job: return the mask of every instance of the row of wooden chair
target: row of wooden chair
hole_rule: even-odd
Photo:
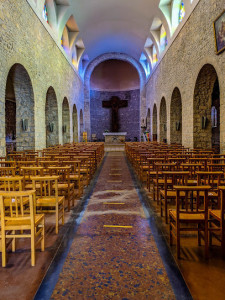
[[[81,156],[82,146],[73,144],[71,145],[52,147],[36,153],[25,152],[15,153],[9,157],[0,159],[0,200],[1,224],[2,266],[6,267],[6,250],[8,245],[12,244],[12,251],[15,252],[16,248],[16,240],[20,238],[29,238],[31,241],[31,265],[35,266],[35,250],[37,245],[41,244],[41,250],[44,251],[45,246],[44,242],[45,236],[45,214],[50,213],[55,213],[55,231],[57,235],[59,231],[59,223],[64,224],[64,220],[65,200],[69,211],[74,204],[75,200],[81,197],[85,186],[89,184],[93,175],[100,163],[104,155],[104,148],[101,143],[97,144],[84,144],[83,146],[87,151]],[[35,157],[35,161],[31,160]],[[25,157],[30,159],[24,159]]]
[[[177,247],[177,257],[180,257],[180,241],[182,232],[197,231],[198,243],[200,246],[202,238],[205,242],[205,258],[209,256],[208,248],[214,237],[221,242],[223,256],[225,256],[225,224],[224,217],[225,195],[225,170],[223,166],[224,162],[224,155],[214,154],[212,150],[196,149],[192,150],[186,149],[180,145],[169,145],[157,143],[126,143],[126,153],[128,158],[132,164],[140,180],[153,195],[152,200],[156,202],[160,207],[161,216],[165,218],[167,224],[169,220],[170,240],[170,244],[175,238]]]

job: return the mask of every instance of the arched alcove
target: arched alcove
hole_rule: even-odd
[[[182,144],[182,103],[181,94],[178,88],[176,87],[173,92],[172,94],[170,110],[170,142],[173,143]]]
[[[83,139],[84,125],[83,111],[81,109],[80,112],[80,140],[82,143]]]
[[[63,144],[71,142],[70,141],[70,112],[68,99],[65,97],[63,101],[62,108],[62,120],[63,124],[62,126],[63,140]]]
[[[157,108],[156,104],[154,104],[153,111],[153,138],[152,136],[153,141],[157,141],[157,129],[158,127],[157,122],[158,124],[157,119]]]
[[[73,142],[78,142],[78,122],[77,109],[75,103],[73,106]]]
[[[167,116],[166,101],[164,97],[161,99],[160,108],[160,142],[167,142]]]
[[[197,147],[208,149],[215,148],[218,153],[220,150],[220,91],[218,78],[217,73],[214,67],[210,64],[205,64],[202,68],[199,73],[197,79],[194,92],[194,114],[193,118],[194,122],[194,148],[199,148]]]
[[[146,97],[145,92],[145,87],[146,77],[145,72],[141,64],[137,61],[131,57],[125,54],[119,53],[108,53],[98,57],[92,61],[90,62],[85,71],[84,78],[84,94],[85,96],[84,101],[84,105],[85,131],[87,131],[88,136],[89,140],[91,136],[91,124],[90,103],[91,95],[90,82],[91,76],[93,71],[97,65],[104,61],[113,59],[117,60],[121,60],[129,63],[133,65],[136,69],[138,73],[140,82],[140,91],[139,95],[140,99],[140,114],[139,119],[144,118],[146,117],[145,98]],[[139,122],[139,126],[138,126],[140,129],[140,120]],[[140,134],[138,138],[139,140],[140,136]]]
[[[7,151],[18,150],[16,151],[21,151],[35,148],[35,135],[34,112],[34,96],[33,89],[30,77],[28,73],[24,67],[19,64],[14,64],[10,70],[7,78],[5,96],[5,123],[6,141],[6,145]]]
[[[148,110],[146,120],[146,129],[150,134],[151,132],[151,115],[150,108],[148,108]]]
[[[140,134],[140,81],[138,73],[134,66],[126,61],[112,59],[101,62],[99,65],[98,64],[92,73],[90,83],[91,81],[90,102],[91,128],[92,134],[96,134],[97,140],[103,140],[103,134],[106,129],[111,132],[115,131],[112,123],[118,122],[118,131],[123,132],[127,132],[127,140],[137,140]],[[117,97],[119,101],[117,108],[114,103],[112,108],[110,104],[111,97]],[[110,105],[105,107],[106,103]],[[102,101],[108,101],[107,103]],[[112,116],[116,114],[116,117]]]
[[[58,107],[56,95],[55,91],[53,87],[49,87],[49,88],[46,95],[45,116],[46,134],[46,147],[51,147],[49,146],[57,145],[59,142],[59,134],[58,115]]]

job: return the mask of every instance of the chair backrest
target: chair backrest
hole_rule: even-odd
[[[190,214],[194,214],[205,213],[208,217],[208,193],[211,188],[211,186],[207,185],[203,186],[173,186],[176,191],[176,205],[177,219],[179,219],[180,212],[181,213]],[[203,205],[201,200],[199,199],[202,199],[202,191],[203,193]],[[181,193],[185,193],[183,194],[181,198]],[[200,198],[200,194],[201,192],[201,196]]]
[[[5,226],[7,221],[17,221],[19,222],[26,219],[26,220],[30,220],[30,225],[34,227],[35,205],[35,190],[30,190],[28,191],[20,191],[4,192],[0,191],[0,200],[1,222],[1,229],[4,231]],[[26,200],[29,199],[29,201]]]
[[[0,177],[0,190],[3,191],[22,191],[23,189],[23,177],[21,176],[18,176],[14,177]]]
[[[59,177],[58,180],[59,183],[69,183],[70,179],[70,175],[71,167],[69,166],[58,166],[56,167],[50,167],[48,168],[50,176],[57,176]]]
[[[189,172],[187,171],[166,171],[168,172],[163,172],[164,178],[164,189],[165,191],[169,189],[171,190],[175,189],[173,187],[177,185],[187,185],[187,181],[189,176]]]
[[[201,172],[196,172],[197,176],[197,185],[209,185],[213,188],[211,189],[217,189],[220,184],[221,176],[223,176],[223,172],[221,171],[203,171],[199,171]]]
[[[16,174],[16,167],[0,167],[0,175],[1,177],[10,176],[15,176]]]
[[[33,188],[35,191],[36,189],[36,196],[45,197],[54,197],[58,198],[58,182],[59,176],[33,176],[35,177],[31,177]]]

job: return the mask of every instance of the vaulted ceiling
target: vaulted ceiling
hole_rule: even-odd
[[[200,0],[27,0],[36,4],[37,11],[42,15],[44,4],[47,8],[47,21],[57,36],[57,40],[61,43],[67,55],[78,70],[81,65],[85,66],[84,61],[90,61],[103,54],[115,52],[124,53],[140,61],[145,69],[146,73],[150,73],[154,67],[160,56],[170,42],[181,21],[185,15],[186,20],[188,16],[184,13],[180,20],[181,4],[184,5],[185,11],[189,13],[194,7],[193,3],[197,3]]]

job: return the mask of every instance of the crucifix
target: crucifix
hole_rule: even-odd
[[[111,131],[114,132],[118,132],[120,127],[119,124],[119,117],[118,113],[119,109],[123,107],[127,107],[128,105],[128,101],[126,100],[120,100],[120,98],[116,96],[114,96],[108,101],[103,101],[102,103],[102,107],[105,108],[110,108],[112,109],[111,116],[112,114],[111,121]]]

